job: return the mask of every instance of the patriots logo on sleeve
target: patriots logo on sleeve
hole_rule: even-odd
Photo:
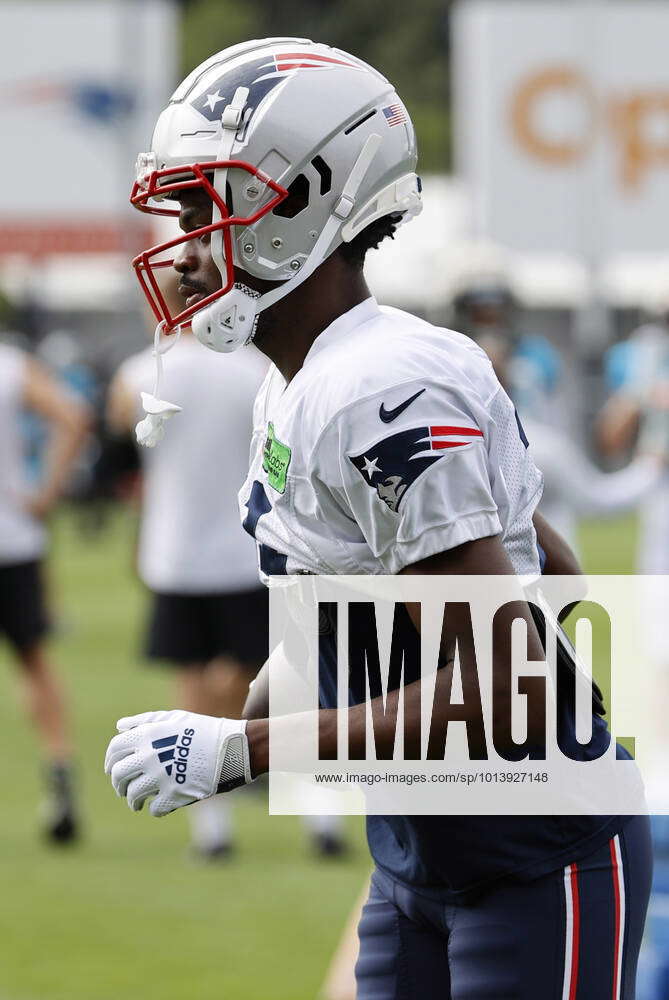
[[[398,512],[407,491],[424,471],[444,456],[447,451],[464,447],[474,439],[484,437],[477,427],[431,425],[399,432],[371,446],[362,454],[348,457],[370,488],[375,489],[380,499],[394,512]]]

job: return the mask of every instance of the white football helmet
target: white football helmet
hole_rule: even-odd
[[[352,55],[305,39],[277,38],[246,42],[220,51],[197,68],[183,81],[158,119],[150,152],[139,155],[131,202],[140,210],[160,215],[179,215],[169,202],[185,189],[199,187],[210,195],[213,203],[212,224],[141,252],[133,263],[140,282],[165,332],[190,321],[199,340],[217,351],[231,351],[253,339],[258,313],[291,292],[343,242],[348,242],[375,219],[397,213],[404,222],[421,211],[420,182],[416,175],[416,137],[407,111],[390,83],[379,73]],[[210,232],[212,257],[221,274],[222,287],[189,308],[171,316],[153,269],[172,265],[164,253]],[[261,295],[235,280],[234,266],[258,278],[278,282],[275,288]]]

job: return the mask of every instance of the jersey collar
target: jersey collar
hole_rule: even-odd
[[[344,337],[349,335],[354,329],[380,314],[379,306],[374,296],[371,296],[338,317],[323,331],[317,336],[305,357],[303,365],[305,364],[324,349],[338,342]]]

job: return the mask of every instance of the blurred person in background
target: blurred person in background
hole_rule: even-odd
[[[611,348],[605,358],[605,373],[612,392],[599,415],[596,428],[601,449],[606,456],[621,458],[634,449],[651,450],[666,432],[665,414],[669,404],[669,330],[666,303],[655,321],[642,325],[625,340]],[[643,642],[655,672],[657,695],[653,720],[660,734],[666,731],[666,712],[669,708],[669,692],[666,681],[669,674],[669,639],[666,627],[666,610],[669,603],[669,475],[646,493],[640,506],[637,572],[645,579]],[[668,760],[665,750],[661,764],[657,769],[657,780],[664,784]]]
[[[598,443],[604,455],[620,459],[636,445],[656,432],[656,412],[669,404],[669,316],[665,306],[654,322],[644,323],[626,339],[610,348],[605,357],[605,373],[610,395],[598,417],[597,426]],[[640,532],[637,569],[640,574],[669,574],[669,478],[646,499],[641,507]]]
[[[165,366],[164,389],[167,397],[183,407],[157,448],[141,449],[142,476],[138,571],[153,596],[146,645],[147,657],[176,667],[175,704],[186,711],[239,719],[251,682],[268,655],[268,592],[259,582],[255,544],[240,527],[236,492],[246,476],[252,428],[253,403],[268,365],[253,347],[227,359],[206,350],[185,327]],[[107,407],[108,430],[119,440],[127,438],[141,415],[140,392],[152,390],[155,372],[153,349],[148,347],[124,361],[110,384]],[[223,795],[197,803],[188,813],[194,854],[205,859],[225,858],[233,845],[229,800]],[[343,853],[340,817],[312,816],[305,818],[317,853],[328,856]],[[177,301],[175,276],[163,289],[168,301]]]
[[[12,646],[20,669],[29,713],[35,727],[45,761],[46,798],[43,809],[44,832],[50,840],[61,844],[76,839],[79,829],[73,774],[73,748],[65,706],[65,695],[45,643],[49,627],[43,568],[47,539],[45,519],[67,486],[71,469],[87,432],[88,416],[84,405],[74,401],[39,363],[17,348],[0,342],[0,629]],[[26,411],[40,418],[45,428],[46,440],[38,481],[30,487],[22,443],[22,417]]]
[[[558,389],[562,364],[559,354],[548,339],[541,334],[521,332],[518,325],[516,301],[504,275],[491,270],[469,276],[452,300],[453,328],[466,333],[490,355],[503,349],[506,381],[506,387],[516,404],[520,405],[519,394],[523,395],[523,404],[530,402],[537,417],[548,423],[558,423],[560,400]],[[541,377],[538,385],[535,379],[538,371]],[[529,407],[523,405],[523,413]]]
[[[578,521],[580,517],[599,515],[613,516],[633,509],[669,482],[667,463],[669,459],[669,398],[663,403],[658,399],[653,415],[656,430],[651,437],[648,433],[640,442],[636,453],[627,466],[619,471],[607,473],[600,470],[559,423],[551,422],[546,415],[551,412],[550,397],[555,394],[559,371],[557,353],[549,366],[545,363],[549,355],[543,352],[526,352],[520,362],[515,351],[516,343],[513,337],[500,335],[486,337],[480,342],[490,359],[497,376],[516,406],[529,443],[529,449],[544,478],[544,489],[538,510],[576,551]]]
[[[48,331],[36,347],[36,356],[73,398],[78,399],[87,407],[90,416],[89,431],[84,445],[80,450],[71,473],[68,495],[72,505],[77,507],[79,528],[89,531],[99,525],[97,519],[98,512],[91,509],[96,485],[92,479],[100,451],[99,430],[101,407],[104,397],[101,379],[84,350],[84,340],[71,329],[57,327]]]

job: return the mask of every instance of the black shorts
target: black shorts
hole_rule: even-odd
[[[50,623],[46,608],[41,563],[38,559],[19,563],[0,565],[0,631],[19,652],[27,649],[42,638],[49,631]]]
[[[170,661],[181,665],[206,663],[218,656],[229,656],[255,673],[268,657],[269,633],[269,605],[267,588],[259,587],[247,591],[211,594],[155,593],[149,622],[146,653],[149,658]]]

